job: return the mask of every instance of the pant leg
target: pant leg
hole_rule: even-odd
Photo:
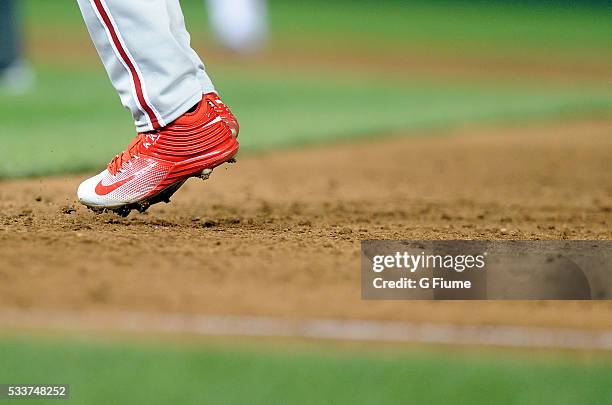
[[[118,93],[124,106],[132,112],[138,132],[145,132],[162,127],[173,121],[200,101],[202,97],[202,86],[199,78],[202,74],[192,59],[191,48],[177,42],[176,31],[180,31],[173,22],[176,16],[172,17],[169,12],[169,6],[180,7],[177,0],[78,0],[86,25],[111,81]],[[181,35],[189,37],[185,29]]]
[[[212,82],[206,71],[203,61],[191,46],[191,39],[186,27],[184,17],[178,0],[168,0],[167,3],[170,20],[170,29],[176,40],[189,56],[197,71],[197,75],[201,88],[201,92],[204,94],[211,93],[216,91]]]
[[[21,51],[22,45],[20,28],[18,23],[19,19],[17,15],[17,7],[16,0],[0,0],[0,70],[3,70],[16,62],[21,56]]]

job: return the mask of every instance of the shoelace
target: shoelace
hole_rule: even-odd
[[[134,139],[128,146],[125,151],[120,154],[115,156],[108,165],[108,170],[112,175],[116,175],[120,171],[123,164],[132,160],[136,156],[138,151],[138,147],[142,141],[145,135],[141,133],[137,135]]]

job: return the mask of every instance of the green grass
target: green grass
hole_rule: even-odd
[[[270,0],[270,16],[273,40],[281,44],[299,46],[309,43],[318,47],[350,47],[369,52],[397,52],[407,48],[444,50],[452,53],[463,54],[523,55],[527,53],[544,57],[556,56],[565,58],[588,57],[611,60],[612,36],[612,7],[565,7],[557,5],[533,5],[504,3],[432,1],[428,2],[345,0],[332,1],[314,0],[305,2],[280,0]],[[69,31],[84,34],[78,8],[73,1],[26,0],[26,13],[35,32],[43,36],[52,31]],[[208,28],[202,0],[182,0],[189,27],[195,35],[203,35]]]
[[[612,8],[592,8],[520,5],[480,2],[409,2],[391,1],[281,2],[273,2],[272,17],[280,37],[288,38],[287,43],[305,31],[312,42],[336,46],[339,42],[357,49],[379,49],[400,52],[404,49],[415,49],[445,51],[460,55],[467,53],[503,56],[513,55],[538,54],[542,56],[591,56],[612,59],[606,49],[612,48]]]
[[[612,110],[612,93],[604,89],[590,88],[540,88],[536,86],[423,80],[401,83],[377,78],[330,75],[313,75],[279,76],[273,72],[241,71],[228,71],[216,76],[219,87],[241,121],[242,130],[241,141],[244,151],[265,150],[276,147],[317,143],[364,136],[375,136],[401,129],[412,130],[490,121],[513,121]],[[55,174],[99,168],[129,143],[134,134],[131,116],[120,105],[119,100],[101,68],[65,68],[41,66],[39,70],[39,82],[35,93],[20,97],[0,96],[0,120],[2,124],[0,158],[0,177]]]
[[[469,404],[573,404],[608,404],[612,394],[612,364],[602,359],[581,364],[570,357],[557,358],[493,353],[486,354],[437,352],[432,350],[383,352],[304,348],[278,349],[248,347],[230,350],[217,345],[182,348],[175,345],[94,343],[81,340],[58,341],[0,340],[0,381],[4,383],[42,383],[71,384],[71,401],[81,404],[251,404],[439,404],[446,403]]]

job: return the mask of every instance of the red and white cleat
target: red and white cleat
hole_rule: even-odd
[[[167,126],[157,131],[138,134],[124,152],[114,158],[103,172],[84,181],[79,187],[77,193],[80,202],[95,211],[111,210],[122,216],[126,216],[134,209],[143,212],[151,205],[162,201],[169,202],[169,198],[191,177],[207,178],[214,168],[226,162],[233,162],[239,147],[237,139],[239,128],[237,121],[229,109],[221,101],[215,93],[205,95],[194,111],[185,114]]]

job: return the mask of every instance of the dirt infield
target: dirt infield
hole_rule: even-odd
[[[146,215],[132,213],[126,220],[110,214],[96,215],[75,203],[74,194],[81,176],[0,182],[0,309],[60,309],[170,311],[211,314],[399,320],[489,324],[556,326],[601,329],[612,328],[612,303],[602,302],[364,302],[360,300],[359,241],[365,239],[611,239],[612,185],[611,176],[612,120],[542,124],[506,129],[466,129],[425,136],[402,136],[240,157],[238,164],[217,169],[209,182],[190,180],[169,205],[156,205]]]

